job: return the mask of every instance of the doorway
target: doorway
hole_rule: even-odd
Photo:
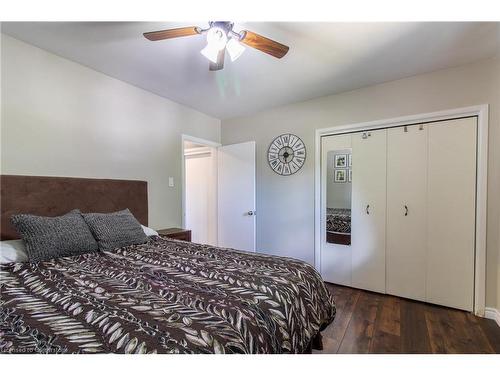
[[[191,230],[193,242],[240,250],[255,252],[256,236],[256,214],[255,207],[256,203],[255,188],[255,142],[251,141],[223,146],[214,142],[182,134],[182,227]]]
[[[183,136],[182,142],[184,174],[183,181],[184,185],[183,194],[183,228],[189,228],[192,232],[192,242],[217,246],[217,175],[217,149],[218,145],[209,141],[194,138],[194,137]]]

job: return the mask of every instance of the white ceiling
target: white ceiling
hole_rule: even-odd
[[[280,60],[250,48],[233,64],[227,57],[224,70],[210,73],[207,61],[199,52],[206,43],[203,35],[155,42],[148,41],[142,36],[143,32],[190,25],[207,26],[203,23],[95,22],[67,23],[63,22],[2,23],[2,32],[157,94],[221,119],[245,115],[271,107],[350,90],[361,87],[488,58],[498,54],[499,23],[241,23],[235,23],[235,31],[249,29],[290,46],[290,52]]]

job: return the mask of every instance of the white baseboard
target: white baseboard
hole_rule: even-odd
[[[486,307],[485,310],[485,318],[491,319],[495,321],[500,327],[500,311],[497,309],[490,307]]]

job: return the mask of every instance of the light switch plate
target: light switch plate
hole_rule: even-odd
[[[174,179],[173,177],[169,177],[168,180],[168,186],[170,187],[174,187]]]

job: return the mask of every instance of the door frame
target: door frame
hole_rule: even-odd
[[[216,142],[192,136],[185,134],[181,134],[181,158],[182,162],[181,171],[181,188],[182,192],[181,207],[181,223],[182,228],[185,228],[186,202],[185,169],[185,150],[184,145],[185,141],[189,141],[194,143],[201,144],[207,147],[215,149],[217,151],[217,148],[221,146],[221,144]],[[215,158],[214,162],[216,167],[217,163],[217,152],[215,152],[214,156]],[[218,185],[216,182],[215,191],[215,195],[217,200],[217,193]],[[215,204],[215,208],[217,211],[218,202],[216,201]],[[216,233],[218,232],[217,223],[215,223]],[[217,169],[215,166],[216,180],[217,182]]]
[[[476,185],[476,217],[475,240],[475,267],[474,290],[474,314],[484,317],[485,309],[486,279],[486,244],[487,210],[487,184],[488,162],[488,122],[489,108],[488,104],[465,107],[427,113],[349,124],[326,128],[317,129],[315,133],[315,207],[314,250],[315,268],[321,273],[321,140],[322,136],[338,135],[348,133],[394,127],[419,123],[449,120],[465,117],[477,116],[478,120],[477,133],[477,162]]]

